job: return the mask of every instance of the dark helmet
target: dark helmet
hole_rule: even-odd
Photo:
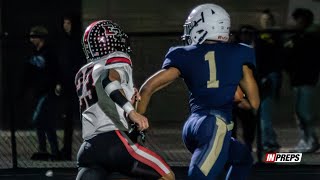
[[[83,36],[82,40],[82,44],[84,52],[86,56],[87,60],[94,61],[99,59],[111,53],[118,51],[126,53],[130,53],[131,51],[128,37],[117,24],[109,20],[99,20],[101,21],[96,21],[90,24],[86,29]]]

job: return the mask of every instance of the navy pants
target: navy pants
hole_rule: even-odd
[[[247,146],[244,145],[235,139],[231,137],[232,131],[231,113],[227,114],[219,111],[209,110],[207,111],[199,111],[191,114],[184,126],[183,131],[183,139],[186,146],[192,154],[192,158],[189,166],[188,175],[188,179],[207,180],[212,180],[217,179],[220,174],[227,165],[228,171],[226,179],[235,179],[239,180],[246,179],[250,172],[252,166],[253,160],[251,153]]]

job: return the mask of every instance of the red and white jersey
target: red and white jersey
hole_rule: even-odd
[[[130,57],[126,53],[118,52],[114,52],[105,57],[100,60],[88,63],[81,68],[76,75],[75,82],[79,99],[82,118],[82,135],[84,140],[90,139],[100,133],[116,130],[128,130],[128,124],[124,114],[124,110],[114,102],[111,99],[107,94],[104,89],[101,81],[107,74],[108,69],[114,69],[119,73],[121,80],[120,84],[129,102],[134,93],[132,73],[132,65]]]

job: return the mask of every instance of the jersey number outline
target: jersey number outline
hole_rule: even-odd
[[[217,73],[215,57],[215,53],[214,51],[210,51],[206,53],[204,57],[206,62],[207,61],[208,61],[209,67],[210,76],[209,77],[209,81],[207,81],[207,88],[218,88],[219,86],[219,80],[217,80]]]
[[[92,73],[93,67],[88,67],[85,72],[81,74],[77,81],[77,92],[79,99],[80,105],[80,109],[82,113],[84,111],[93,104],[97,102],[97,94],[95,90],[95,87],[93,83]],[[86,86],[85,87],[85,88],[82,87]]]

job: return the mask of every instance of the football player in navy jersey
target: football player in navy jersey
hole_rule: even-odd
[[[89,62],[80,69],[76,75],[75,82],[79,99],[82,118],[82,136],[84,140],[78,152],[77,162],[79,169],[77,180],[106,180],[109,173],[118,172],[129,176],[138,177],[145,179],[151,179],[174,180],[174,175],[169,166],[159,155],[139,144],[136,136],[132,136],[132,128],[131,124],[136,123],[138,132],[148,128],[148,119],[144,116],[136,112],[133,105],[136,94],[133,84],[132,69],[132,63],[129,55],[130,49],[128,37],[117,24],[109,20],[100,20],[89,25],[84,33],[82,41],[83,47],[86,57]]]
[[[183,130],[183,140],[187,148],[192,154],[188,172],[188,179],[196,180],[206,179],[211,180],[216,179],[227,163],[228,167],[227,179],[245,179],[248,175],[253,162],[253,159],[248,148],[231,137],[231,131],[233,127],[232,116],[232,107],[237,86],[240,86],[247,98],[240,100],[248,101],[252,110],[256,112],[260,102],[257,84],[254,78],[253,71],[255,67],[255,57],[254,50],[246,45],[227,43],[229,38],[230,20],[229,14],[220,6],[213,4],[202,4],[193,9],[184,26],[184,34],[183,39],[187,42],[188,46],[170,48],[169,52],[166,55],[161,69],[149,78],[144,83],[140,89],[141,100],[137,107],[139,113],[144,113],[146,109],[152,94],[173,82],[179,77],[183,78],[189,90],[190,96],[189,102],[191,113],[184,125]]]

